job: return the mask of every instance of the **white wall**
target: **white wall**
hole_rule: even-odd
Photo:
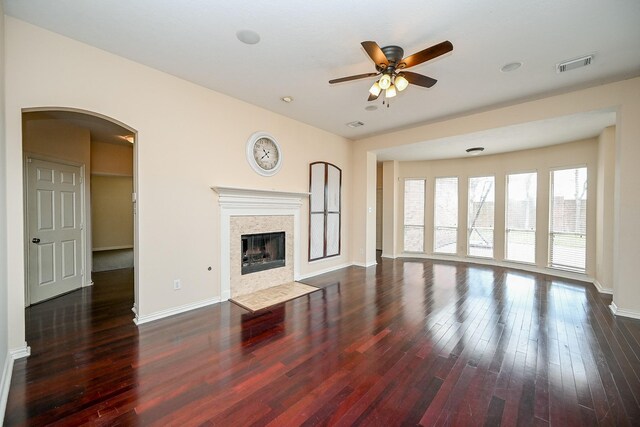
[[[640,280],[637,273],[637,261],[640,257],[640,185],[640,170],[637,166],[640,158],[640,78],[626,80],[486,111],[461,117],[445,120],[355,141],[353,155],[354,159],[353,178],[359,182],[375,181],[375,171],[369,171],[365,164],[356,160],[379,149],[466,134],[523,123],[539,121],[556,117],[604,109],[613,109],[617,111],[615,154],[613,252],[612,263],[614,296],[613,301],[621,314],[640,317]],[[366,193],[354,193],[352,209],[359,214],[354,216],[351,240],[352,247],[374,247],[375,237],[367,228],[362,214],[370,203]],[[363,252],[355,251],[353,260],[362,264],[370,262]]]
[[[0,4],[0,45],[0,419],[4,419],[6,400],[8,394],[10,378],[10,372],[8,372],[12,365],[8,351],[8,327],[7,270],[6,219],[6,210],[7,204],[5,188],[6,180],[5,153],[5,95],[4,84],[5,80],[4,41],[4,18],[2,1]]]
[[[22,109],[48,106],[72,108],[96,112],[115,119],[136,130],[139,241],[138,239],[139,315],[145,316],[169,309],[214,299],[220,295],[219,264],[219,212],[216,194],[209,187],[214,185],[301,192],[308,191],[309,162],[321,160],[328,161],[343,169],[344,224],[341,256],[310,264],[306,260],[306,244],[301,249],[301,274],[306,275],[350,262],[350,204],[352,184],[350,142],[343,138],[212,91],[12,18],[6,17],[6,43],[7,173],[9,270],[10,342],[17,346],[24,342],[23,281],[23,241],[22,168],[20,157]],[[269,131],[277,138],[284,152],[284,161],[281,171],[273,177],[259,177],[245,161],[245,142],[257,130]],[[301,241],[307,242],[308,204],[302,210]],[[182,290],[173,291],[173,279],[182,279]]]

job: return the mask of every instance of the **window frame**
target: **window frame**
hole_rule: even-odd
[[[455,256],[458,252],[458,231],[460,227],[460,217],[459,213],[460,207],[460,176],[453,175],[451,176],[442,176],[434,177],[433,192],[433,245],[432,250],[434,254]],[[456,219],[457,227],[443,226],[438,226],[436,223],[437,217],[436,213],[437,205],[437,179],[452,179],[456,178],[456,202],[457,206]],[[454,252],[443,252],[436,250],[435,246],[436,244],[436,231],[439,229],[445,229],[454,230],[456,235],[455,250]]]
[[[466,252],[467,257],[483,259],[496,259],[495,254],[496,229],[495,224],[496,198],[495,200],[496,192],[496,174],[490,174],[488,175],[480,175],[468,176],[467,183],[466,217],[467,215],[466,226],[467,230]],[[493,224],[491,228],[485,227],[475,227],[475,229],[488,229],[492,230],[492,239],[491,256],[474,255],[470,253],[470,237],[472,231],[470,227],[470,212],[469,207],[470,187],[471,180],[475,178],[487,178],[492,176],[493,180],[493,196],[494,200],[493,213]]]
[[[586,274],[589,266],[587,249],[589,237],[588,230],[588,209],[589,199],[588,195],[589,183],[589,168],[587,164],[582,163],[577,165],[553,167],[549,168],[549,203],[547,241],[547,268],[581,274]],[[586,182],[587,190],[585,193],[586,197],[585,214],[585,234],[584,232],[585,243],[584,254],[585,258],[584,269],[580,268],[552,263],[552,249],[553,245],[552,234],[571,234],[578,235],[581,233],[553,233],[553,210],[554,188],[554,172],[567,170],[582,169],[583,167],[586,171]]]
[[[425,237],[426,229],[426,215],[427,193],[427,177],[403,177],[402,200],[402,244],[402,252],[412,254],[425,253],[426,241]],[[422,227],[422,250],[416,251],[406,250],[405,245],[405,235],[406,231],[405,216],[406,202],[405,198],[406,184],[407,181],[423,181],[424,183],[423,205],[422,209],[423,223],[421,226],[417,225],[409,225],[409,227]]]
[[[341,256],[342,206],[342,169],[332,163],[321,161],[309,163],[309,217],[308,232],[308,262],[321,260]],[[312,239],[311,227],[312,221],[312,215],[323,214],[324,218],[323,247],[323,256],[314,258],[311,257]],[[313,211],[312,195],[313,181],[313,166],[319,164],[324,164],[323,199],[323,211]],[[338,211],[328,209],[328,192],[329,166],[334,168],[339,172],[338,201]],[[338,214],[338,250],[336,254],[327,255],[327,246],[328,218],[329,214]]]
[[[504,260],[513,263],[518,263],[528,265],[536,265],[537,252],[538,246],[538,215],[537,215],[539,191],[539,175],[540,173],[538,169],[532,169],[528,170],[524,170],[513,172],[507,172],[505,175],[505,193],[504,216]],[[535,229],[533,230],[534,236],[534,260],[530,262],[528,261],[514,260],[508,258],[508,223],[509,181],[508,179],[510,175],[521,175],[524,174],[536,174],[536,192],[535,196],[536,206],[536,218]],[[524,231],[531,231],[529,230],[521,230]],[[520,229],[515,231],[521,231]]]

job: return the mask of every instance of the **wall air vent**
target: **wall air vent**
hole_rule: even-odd
[[[351,128],[356,128],[364,125],[364,123],[360,121],[355,121],[348,123],[345,125]]]
[[[564,61],[560,63],[556,64],[556,69],[557,73],[561,73],[578,68],[586,66],[591,64],[593,59],[593,55],[586,56],[570,60]]]

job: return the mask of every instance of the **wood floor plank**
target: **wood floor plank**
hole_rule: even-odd
[[[132,322],[133,270],[123,270],[94,274],[96,285],[26,308],[27,341],[33,352],[29,358],[15,361],[4,422],[5,426],[32,425],[231,425],[235,426],[324,425],[410,425],[627,426],[640,424],[640,321],[613,317],[608,307],[611,297],[599,295],[592,285],[553,277],[489,266],[413,259],[382,259],[372,268],[351,267],[307,279],[307,283],[324,289],[257,314],[226,302],[135,327]]]

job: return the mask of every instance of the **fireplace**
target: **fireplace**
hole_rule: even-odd
[[[220,292],[222,301],[299,279],[302,248],[300,242],[300,211],[303,198],[308,197],[308,193],[301,193],[222,187],[213,187],[219,196],[220,215]],[[241,236],[263,233],[269,233],[285,232],[284,255],[285,261],[281,267],[242,275],[243,242]]]
[[[280,232],[251,234],[243,234],[241,237],[242,246],[241,269],[241,274],[243,275],[285,266],[285,231]]]

